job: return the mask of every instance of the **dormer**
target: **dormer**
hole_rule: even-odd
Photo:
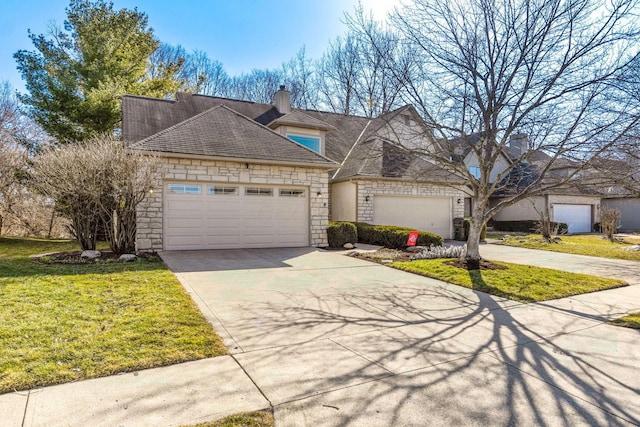
[[[289,91],[285,90],[284,86],[280,86],[280,90],[274,95],[274,106],[282,116],[270,122],[267,126],[282,135],[320,154],[324,155],[325,151],[325,134],[330,131],[335,129],[335,127],[323,121],[310,116],[298,110],[291,110],[290,101],[290,95]]]

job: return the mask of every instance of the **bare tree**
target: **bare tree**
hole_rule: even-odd
[[[355,114],[355,88],[359,70],[360,69],[357,42],[354,36],[349,35],[344,38],[339,37],[330,43],[329,47],[317,65],[319,76],[318,86],[320,98],[319,102],[333,112],[345,114]]]
[[[284,80],[283,72],[278,69],[273,70],[263,69],[255,69],[248,73],[235,76],[230,79],[229,86],[226,96],[232,98],[264,103],[270,103],[275,93]]]
[[[135,251],[135,234],[136,230],[135,213],[137,206],[152,187],[152,183],[158,171],[158,163],[151,157],[125,150],[121,143],[104,134],[88,141],[66,146],[46,148],[34,161],[32,179],[33,185],[42,193],[54,200],[58,212],[70,220],[76,237],[83,250],[95,249],[98,226],[101,220],[106,225],[111,248],[116,254]]]
[[[50,236],[57,223],[53,214],[53,209],[45,198],[31,192],[26,184],[28,173],[28,161],[31,153],[43,142],[41,129],[21,111],[20,103],[10,85],[5,82],[0,87],[0,234],[39,236]],[[60,230],[56,230],[56,235],[60,235]]]
[[[433,132],[432,145],[408,148],[418,155],[466,179],[473,202],[466,256],[468,266],[477,267],[480,260],[479,247],[480,233],[484,224],[501,209],[528,197],[571,182],[600,155],[608,150],[638,123],[637,105],[623,96],[613,109],[610,104],[614,81],[628,66],[638,49],[638,34],[633,15],[637,0],[616,0],[605,4],[588,0],[556,0],[544,1],[512,0],[415,0],[393,14],[392,24],[403,36],[402,43],[412,50],[416,64],[409,72],[390,55],[384,56],[389,68],[396,70],[407,101],[415,105]],[[567,177],[552,176],[551,171],[558,162],[572,160],[578,164]],[[522,134],[529,135],[523,149],[510,150],[510,140]],[[494,205],[489,204],[490,197],[499,192],[504,196]],[[380,53],[385,50],[370,37],[372,43]],[[367,28],[361,25],[356,30],[367,35]]]
[[[307,57],[305,48],[303,47],[298,52],[294,58],[283,64],[284,83],[291,94],[291,103],[294,107],[306,109],[313,109],[317,108],[317,86],[314,77],[314,63]]]
[[[614,241],[614,235],[619,226],[619,222],[621,218],[621,212],[615,209],[611,209],[603,208],[600,213],[601,227],[602,234],[610,241]]]

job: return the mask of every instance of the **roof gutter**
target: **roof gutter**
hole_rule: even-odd
[[[335,162],[329,163],[296,162],[290,161],[274,160],[260,159],[213,156],[168,152],[162,152],[147,150],[131,149],[142,153],[165,158],[183,158],[199,160],[220,161],[239,163],[245,163],[269,165],[290,166],[296,167],[315,168],[330,170],[334,169],[339,165]]]

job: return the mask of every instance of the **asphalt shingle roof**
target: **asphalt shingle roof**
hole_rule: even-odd
[[[297,163],[308,163],[323,166],[336,166],[333,162],[318,154],[290,140],[247,117],[223,105],[219,105],[203,112],[135,143],[128,145],[133,149],[171,153],[247,159],[282,161]]]
[[[441,182],[459,181],[455,176],[440,168],[419,158],[412,158],[406,152],[400,153],[378,137],[376,133],[401,113],[409,112],[413,107],[405,106],[374,119],[357,116],[311,110],[295,109],[284,115],[278,112],[273,105],[201,95],[178,93],[175,100],[171,101],[125,95],[123,99],[123,139],[129,146],[165,152],[266,160],[281,160],[328,163],[327,158],[336,162],[335,169],[340,168],[335,178],[360,177],[386,177],[427,180]],[[263,126],[271,124],[286,124],[325,130],[325,157],[306,149]],[[224,110],[215,107],[225,106]],[[265,141],[257,145],[256,141]]]

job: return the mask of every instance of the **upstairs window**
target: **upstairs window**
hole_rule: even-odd
[[[480,179],[481,175],[481,172],[479,167],[475,166],[470,166],[469,169],[471,175],[478,179]]]
[[[292,140],[320,154],[320,137],[314,136],[310,136],[294,135],[288,134],[287,137]]]

